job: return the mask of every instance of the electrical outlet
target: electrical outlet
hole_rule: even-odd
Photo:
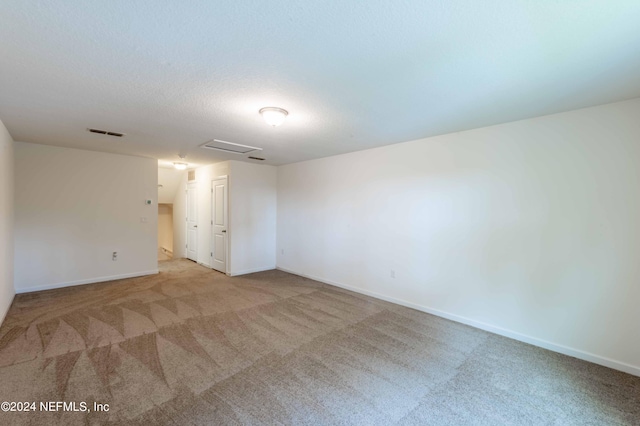
[[[391,270],[390,272],[390,276],[391,278],[395,278],[395,270]]]
[[[118,254],[115,250],[112,255],[112,261],[117,261]]]

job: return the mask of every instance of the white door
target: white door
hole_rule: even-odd
[[[197,190],[196,183],[194,182],[187,185],[187,206],[186,210],[187,214],[186,220],[187,226],[187,242],[186,246],[187,250],[187,258],[194,261],[197,261],[197,240],[198,242],[197,233]]]
[[[227,204],[228,200],[227,189],[227,178],[223,177],[212,181],[212,252],[211,254],[212,258],[211,267],[216,270],[225,273],[227,272]]]

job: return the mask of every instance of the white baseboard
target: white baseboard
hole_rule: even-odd
[[[493,333],[576,358],[624,372],[640,377],[640,367],[590,353],[530,336],[500,327],[478,321],[472,319],[416,304],[399,299],[372,292],[329,280],[301,273],[281,267],[276,267],[279,270],[352,291],[431,314]]]
[[[146,271],[124,274],[109,276],[98,277],[87,279],[74,281],[41,286],[34,286],[15,290],[17,294],[46,290],[68,287],[110,281],[156,274],[158,274],[158,269]]]
[[[236,276],[254,273],[270,270],[276,269],[276,265],[270,265],[272,266],[267,266],[253,269],[249,269],[245,270],[231,272],[226,275],[230,276]]]

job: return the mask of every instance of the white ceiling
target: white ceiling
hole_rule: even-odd
[[[571,0],[559,1],[469,0],[263,1],[259,0],[139,1],[53,1],[4,0],[0,8],[0,116],[15,140],[144,156],[176,162],[179,153],[186,154],[189,162],[201,164],[244,157],[201,150],[198,146],[213,138],[265,148],[262,154],[270,164],[283,164],[610,102],[640,96],[640,0]],[[291,112],[283,126],[270,129],[257,113],[263,106],[279,106]],[[87,133],[88,126],[128,134],[121,139]]]

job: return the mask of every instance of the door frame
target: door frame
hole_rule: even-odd
[[[210,234],[210,268],[215,270],[213,261],[214,247],[215,244],[214,239],[214,225],[215,207],[214,205],[215,201],[213,184],[218,180],[224,179],[226,180],[224,197],[226,202],[226,207],[224,211],[226,227],[224,247],[225,253],[225,274],[230,276],[229,265],[230,265],[229,256],[230,252],[229,247],[230,235],[231,231],[230,227],[229,206],[229,183],[230,179],[228,175],[221,175],[211,179],[211,198],[210,202],[211,210],[210,227],[211,225]]]

